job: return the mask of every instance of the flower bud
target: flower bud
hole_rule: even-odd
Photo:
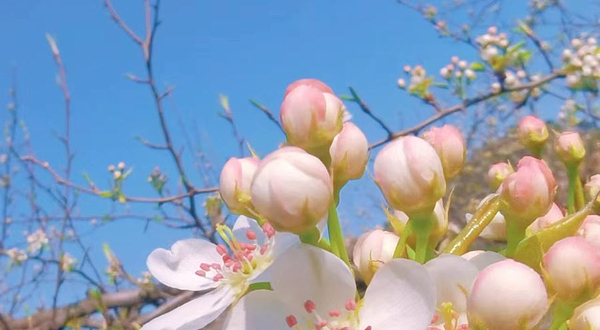
[[[508,259],[493,264],[487,267],[477,275],[471,291],[468,297],[467,308],[470,329],[505,330],[526,330],[533,329],[545,314],[548,303],[547,293],[542,279],[535,271],[523,264]]]
[[[523,227],[530,225],[535,219],[544,215],[548,212],[553,203],[556,190],[556,181],[551,171],[545,162],[530,156],[525,156],[518,162],[516,172],[509,175],[504,181],[501,188],[502,210],[504,215],[521,221]]]
[[[529,224],[528,230],[530,234],[534,234],[550,226],[554,223],[564,218],[564,214],[560,207],[555,203],[553,203],[549,211],[545,215],[541,217],[536,219],[530,226]]]
[[[556,242],[543,257],[543,265],[549,285],[558,295],[561,299],[568,300],[579,298],[584,293],[590,294],[596,290],[600,284],[600,250],[590,242],[581,237],[569,237]]]
[[[555,150],[559,158],[564,164],[569,165],[578,165],[584,158],[586,153],[584,144],[578,132],[563,132],[556,141],[555,146]]]
[[[448,180],[460,173],[464,164],[466,157],[466,143],[464,138],[460,131],[451,125],[445,125],[440,128],[438,127],[433,127],[428,131],[423,134],[423,138],[431,144],[438,154],[442,163],[445,178]]]
[[[357,241],[354,247],[353,254],[353,261],[367,285],[369,283],[377,270],[388,261],[392,259],[396,247],[399,240],[398,236],[390,232],[377,229],[362,234]]]
[[[593,175],[585,185],[584,190],[585,190],[586,198],[590,201],[591,201],[597,197],[600,192],[600,174],[595,174],[597,175]]]
[[[335,137],[331,145],[330,150],[332,174],[337,187],[339,187],[349,180],[358,179],[364,174],[368,159],[368,142],[364,134],[357,126],[350,122],[346,122],[343,127],[342,131]]]
[[[600,216],[596,215],[590,215],[586,217],[583,223],[579,229],[577,234],[590,242],[600,249]]]
[[[343,123],[343,114],[346,106],[334,95],[332,90],[326,84],[314,79],[302,79],[293,83],[287,88],[280,111],[281,121],[289,144],[300,147],[312,153],[321,153],[323,148],[328,148],[336,134],[341,131]]]
[[[260,162],[251,186],[251,198],[256,211],[273,225],[277,230],[291,232],[300,234],[313,227],[326,215],[333,200],[333,186],[327,169],[319,159],[296,147],[284,147],[269,155]]]
[[[235,158],[231,157],[225,164],[221,172],[219,189],[222,198],[232,213],[253,216],[251,212],[253,208],[251,200],[250,190],[253,178],[259,163],[258,159],[250,157],[244,158]]]
[[[406,136],[394,140],[382,149],[377,156],[374,163],[374,171],[375,181],[381,190],[386,200],[394,209],[402,211],[411,216],[417,213],[426,213],[432,211],[437,201],[445,195],[446,187],[442,164],[434,148],[424,140],[413,136]]]
[[[569,330],[595,330],[600,329],[600,296],[581,305],[575,309],[572,317],[569,322]]]
[[[488,181],[493,190],[497,190],[508,175],[515,171],[509,163],[496,163],[491,166],[488,172]]]
[[[518,130],[519,140],[522,145],[528,148],[533,149],[537,149],[541,148],[545,144],[549,137],[549,133],[545,122],[534,116],[529,115],[521,119],[518,126]]]

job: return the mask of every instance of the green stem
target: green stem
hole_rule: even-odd
[[[411,225],[411,229],[415,234],[416,238],[416,242],[415,261],[416,261],[422,264],[426,262],[426,258],[427,254],[429,239],[433,225],[434,218],[433,217],[433,212],[428,216],[415,218],[414,221],[409,221]]]
[[[576,182],[579,181],[577,169],[577,166],[571,165],[567,165],[567,174],[569,183],[568,190],[568,211],[570,215],[576,212],[575,203],[576,186]]]
[[[578,211],[584,208],[586,203],[585,198],[584,191],[581,179],[580,179],[579,175],[577,175],[577,179],[575,183],[575,207],[577,211]]]
[[[341,226],[339,220],[335,203],[331,205],[329,210],[328,221],[328,227],[330,242],[332,248],[332,252],[342,259],[350,267],[350,263],[345,243],[344,237]]]
[[[553,314],[553,319],[551,324],[548,330],[559,330],[565,328],[566,321],[570,319],[575,309],[576,305],[570,304],[559,300],[554,303],[553,311],[552,316]]]
[[[405,225],[401,233],[401,235],[397,244],[395,250],[393,257],[395,258],[399,258],[403,257],[407,240],[411,230],[411,219],[409,219],[407,223]]]
[[[520,242],[524,239],[526,235],[525,233],[526,227],[523,227],[518,219],[512,219],[506,218],[507,226],[507,246],[505,252],[505,257],[513,257],[515,253]]]
[[[544,144],[540,144],[540,145],[533,146],[529,148],[530,151],[535,158],[542,159],[543,150]]]

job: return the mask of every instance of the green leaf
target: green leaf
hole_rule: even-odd
[[[507,48],[507,54],[510,54],[515,52],[520,49],[525,45],[525,41],[522,41],[518,43],[511,46]]]
[[[474,62],[472,63],[471,64],[471,69],[474,71],[484,71],[485,69],[485,67],[483,63],[478,62]]]
[[[111,191],[103,191],[98,194],[98,196],[102,198],[112,198],[113,196],[113,192]]]
[[[355,101],[354,97],[351,96],[346,94],[339,94],[339,97],[344,100],[349,101]]]

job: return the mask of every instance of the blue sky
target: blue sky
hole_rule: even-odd
[[[287,1],[275,0],[253,1],[162,1],[162,22],[156,40],[155,65],[157,81],[161,87],[174,86],[175,90],[167,104],[167,113],[177,146],[184,144],[175,110],[191,133],[197,124],[207,154],[218,169],[228,157],[237,155],[236,143],[226,122],[215,114],[219,111],[218,94],[228,94],[239,131],[262,156],[283,142],[283,136],[266,118],[249,104],[248,98],[256,98],[277,113],[286,85],[299,78],[314,77],[323,80],[338,93],[347,93],[349,86],[354,86],[371,107],[394,129],[404,128],[430,115],[432,110],[399,91],[395,84],[404,64],[422,64],[435,74],[454,54],[473,61],[477,55],[464,46],[438,37],[429,24],[416,14],[392,1],[328,0]],[[139,136],[159,144],[162,140],[155,109],[148,89],[125,78],[127,72],[143,77],[142,55],[137,47],[111,20],[101,1],[55,0],[5,1],[0,17],[0,102],[6,103],[12,69],[16,71],[21,116],[28,126],[38,158],[49,161],[58,171],[64,166],[63,150],[55,135],[63,130],[63,100],[55,81],[56,69],[44,35],[49,32],[56,39],[66,66],[72,99],[72,145],[75,152],[73,181],[85,184],[81,173],[86,172],[101,186],[109,182],[106,166],[123,161],[135,168],[125,190],[127,194],[153,196],[145,179],[155,165],[170,175],[172,188],[177,175],[167,154],[143,146],[134,137]],[[82,229],[95,257],[101,258],[101,243],[108,242],[135,275],[144,269],[145,258],[153,248],[170,246],[176,239],[190,236],[187,231],[166,231],[154,224],[145,231],[145,222],[124,219],[88,233],[89,226]],[[371,182],[365,181],[349,185],[343,210],[347,220],[358,216],[351,225],[355,231],[384,219],[370,217],[368,211],[378,204],[378,195],[365,199],[357,191],[374,191]],[[139,34],[143,28],[143,1],[114,0],[114,5],[124,19]],[[81,197],[77,212],[88,215],[102,215],[115,207],[111,203],[88,197]],[[384,132],[360,113],[357,106],[348,104],[358,124],[372,141],[384,136]],[[156,211],[153,207],[132,205],[132,212],[150,214]],[[183,159],[189,172],[195,173],[189,152]],[[523,8],[507,8],[509,17],[521,15]],[[195,184],[202,185],[200,177],[194,173],[191,178]],[[14,208],[14,216],[23,215],[24,209]],[[116,209],[123,213],[129,208],[116,205]],[[0,119],[7,119],[6,111],[1,111]],[[20,230],[14,229],[12,234],[20,236]],[[82,295],[81,289],[72,293]]]

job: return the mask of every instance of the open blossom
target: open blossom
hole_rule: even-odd
[[[66,253],[61,256],[60,260],[60,264],[62,271],[66,272],[70,272],[74,268],[77,263],[77,260],[71,254],[67,253]]]
[[[39,229],[27,236],[28,249],[30,253],[35,253],[42,249],[43,246],[47,245],[49,241],[47,236],[45,232],[41,229]]]
[[[331,163],[332,175],[337,186],[342,185],[349,180],[358,179],[363,176],[368,160],[369,155],[368,150],[368,142],[365,135],[357,126],[350,122],[345,122],[342,130],[334,139],[329,150],[331,158]]]
[[[199,239],[187,239],[176,242],[170,250],[160,249],[154,250],[147,259],[147,266],[154,277],[167,286],[181,290],[198,291],[210,291],[171,311],[150,321],[141,328],[144,330],[194,330],[202,328],[218,317],[228,306],[245,293],[252,282],[269,280],[258,276],[269,276],[265,272],[275,259],[294,244],[300,244],[295,235],[284,233],[277,233],[268,223],[261,228],[255,221],[244,216],[239,216],[232,229],[221,225],[216,229],[228,246],[218,245]]]
[[[423,138],[431,144],[438,154],[443,166],[445,178],[448,180],[456,176],[461,171],[466,159],[466,143],[464,138],[460,131],[451,125],[445,125],[441,127],[433,127],[423,134]]]
[[[374,275],[380,267],[393,258],[394,253],[399,240],[399,238],[396,234],[378,229],[362,234],[355,244],[353,252],[353,261],[362,277],[367,284],[370,282]]]
[[[435,203],[446,193],[446,184],[442,164],[434,148],[423,139],[413,136],[406,136],[394,140],[384,147],[376,157],[374,164],[375,181],[381,190],[386,200],[394,209],[402,211],[410,215],[417,213],[429,212],[433,210]]]
[[[343,330],[406,330],[425,329],[430,322],[434,312],[436,298],[435,284],[423,266],[413,261],[404,259],[393,259],[382,266],[373,278],[361,301],[356,301],[356,286],[354,278],[348,267],[338,258],[326,251],[307,245],[301,245],[291,249],[273,264],[270,271],[273,276],[271,282],[272,291],[266,290],[253,291],[243,297],[233,308],[224,330],[282,330],[286,329],[301,330]]]
[[[557,293],[560,298],[565,300],[576,299],[583,294],[588,295],[596,290],[600,285],[600,249],[582,237],[569,237],[559,241],[552,246],[544,256],[543,265],[546,277],[550,287]]]
[[[551,207],[554,200],[557,185],[554,177],[551,171],[545,162],[530,156],[525,156],[518,162],[516,172],[509,175],[504,181],[502,185],[501,195],[503,206],[503,213],[505,216],[509,215],[513,218],[521,222],[523,226],[528,226],[537,218],[546,214]]]
[[[220,179],[220,184],[219,188],[221,196],[231,212],[251,216],[252,205],[251,198],[250,189],[253,177],[258,167],[259,160],[253,157],[241,158],[237,158],[231,157],[225,164],[221,172]]]
[[[529,115],[521,119],[518,126],[518,130],[519,140],[524,147],[533,148],[539,148],[545,144],[549,137],[548,129],[545,122],[538,118],[534,116]]]
[[[491,330],[510,330],[533,329],[543,317],[547,309],[548,299],[544,283],[541,278],[535,271],[523,264],[508,259],[493,264],[487,267],[477,275],[467,301],[467,311],[470,329],[478,330],[482,329]]]
[[[341,101],[334,95],[330,87],[318,80],[314,79],[301,79],[289,85],[286,90],[284,98],[280,111],[281,122],[287,136],[288,142],[292,145],[300,147],[311,152],[324,147],[328,148],[336,134],[341,131],[343,123],[343,116],[345,111],[345,107]]]
[[[312,228],[327,214],[329,208],[333,201],[333,185],[327,169],[319,159],[296,147],[283,147],[269,155],[261,161],[255,175],[251,188],[251,197],[255,208],[261,216],[267,219],[277,230],[300,233]]]

